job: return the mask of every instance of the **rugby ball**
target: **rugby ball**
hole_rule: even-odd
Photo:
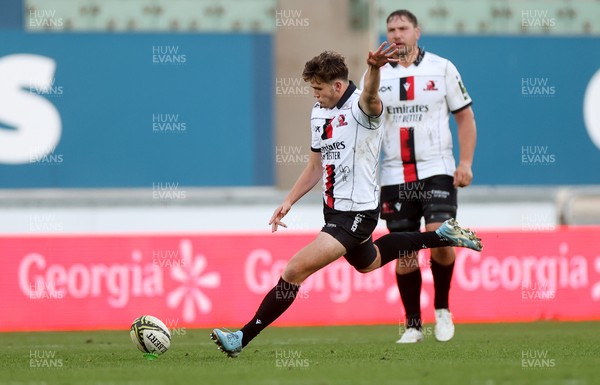
[[[137,318],[132,324],[130,330],[130,338],[139,350],[147,355],[155,356],[156,357],[167,352],[170,347],[171,337],[169,330],[163,322],[154,316],[149,315],[145,315]]]

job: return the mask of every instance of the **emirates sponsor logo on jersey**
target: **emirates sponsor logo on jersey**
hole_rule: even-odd
[[[387,114],[391,115],[393,123],[404,123],[419,122],[423,120],[423,115],[429,111],[429,105],[403,105],[401,106],[387,106],[386,109]]]
[[[427,105],[403,105],[401,106],[388,106],[387,105],[386,110],[388,114],[398,114],[419,113],[425,113],[429,111],[429,106]]]
[[[345,142],[343,141],[339,141],[337,142],[332,143],[328,144],[324,144],[321,148],[321,152],[325,151],[342,150],[346,148]]]
[[[322,160],[337,160],[341,159],[341,154],[340,150],[344,150],[346,147],[344,141],[339,141],[334,143],[326,144],[322,145],[321,150],[321,156]]]

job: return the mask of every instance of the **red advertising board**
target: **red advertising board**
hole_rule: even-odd
[[[170,327],[240,327],[250,319],[263,297],[276,283],[287,260],[314,237],[314,233],[271,233],[90,236],[22,236],[0,237],[2,311],[0,315],[0,331],[104,329],[125,329],[138,315],[149,314],[159,317]],[[494,322],[548,320],[600,320],[600,227],[562,228],[551,231],[479,231],[485,246],[481,253],[459,248],[453,277],[450,304],[456,322]],[[404,316],[395,280],[393,264],[367,274],[357,273],[343,258],[306,280],[290,310],[277,321],[276,325],[398,324]],[[428,263],[428,254],[425,250],[420,256],[423,278],[422,303],[424,322],[433,321],[433,282]]]

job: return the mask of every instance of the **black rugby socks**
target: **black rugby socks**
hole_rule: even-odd
[[[382,266],[396,259],[405,257],[411,252],[426,248],[431,248],[449,246],[449,242],[441,239],[437,233],[432,231],[428,232],[409,232],[403,233],[399,232],[386,234],[375,241],[374,243],[379,249],[381,257],[381,264]]]
[[[280,278],[277,284],[264,298],[252,320],[245,325],[241,330],[243,332],[242,345],[244,347],[264,329],[273,322],[286,311],[293,302],[299,291],[300,285],[289,283]]]
[[[401,297],[405,310],[406,319],[405,324],[405,328],[415,328],[421,331],[422,325],[420,303],[420,298],[422,282],[422,277],[420,269],[414,271],[407,274],[401,274],[403,275],[396,274],[397,283]]]
[[[446,266],[440,264],[431,258],[431,269],[433,277],[435,293],[434,298],[434,309],[449,309],[449,293],[454,266],[454,262]]]

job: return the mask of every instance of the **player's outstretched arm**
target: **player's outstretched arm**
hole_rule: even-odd
[[[281,220],[289,211],[294,203],[296,202],[316,185],[316,184],[323,176],[323,170],[321,160],[321,154],[317,152],[311,152],[308,163],[307,165],[286,197],[284,201],[274,212],[269,222],[272,228],[272,232],[277,231],[278,226],[287,227]]]
[[[472,164],[476,142],[477,135],[474,114],[470,106],[454,114],[454,117],[457,124],[457,132],[458,136],[460,157],[458,165],[454,175],[454,187],[465,187],[470,185],[473,179],[472,168]]]
[[[360,97],[359,104],[364,112],[371,116],[377,116],[381,114],[382,110],[382,103],[378,95],[378,91],[380,80],[380,68],[387,63],[397,61],[398,59],[391,58],[397,50],[396,45],[392,44],[386,48],[383,48],[388,44],[384,41],[374,53],[370,51],[367,60],[368,67],[364,77],[364,87]]]

